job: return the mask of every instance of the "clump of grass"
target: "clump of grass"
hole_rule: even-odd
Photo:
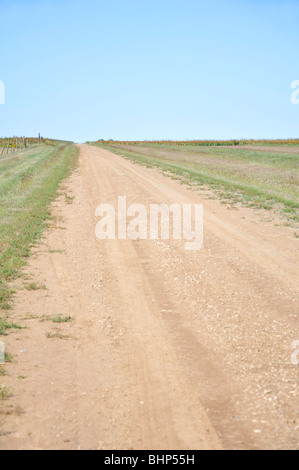
[[[13,415],[20,416],[24,414],[24,410],[19,406],[15,406],[17,407],[6,407],[0,411],[1,414],[6,416]]]
[[[11,322],[5,317],[1,318],[0,319],[0,336],[2,335],[6,335],[6,331],[9,329],[21,329],[23,328],[19,325],[13,322]]]
[[[0,365],[0,376],[5,376],[6,375],[6,371],[4,367]]]
[[[46,332],[46,338],[51,339],[57,338],[58,339],[68,339],[68,336],[63,335],[59,332]]]
[[[26,314],[29,316],[24,317],[23,320],[31,320],[40,318],[40,316],[35,314],[29,313]]]
[[[12,363],[13,361],[14,356],[11,354],[5,351],[5,359],[4,359],[6,363]]]
[[[54,323],[66,323],[74,321],[70,315],[64,316],[60,314],[55,316],[49,317],[49,320],[53,322]]]
[[[66,203],[69,205],[71,205],[73,203],[74,199],[74,197],[70,196],[66,193],[64,195]]]
[[[69,323],[73,321],[73,318],[69,315],[58,314],[56,315],[50,316],[52,315],[47,315],[43,314],[43,315],[32,314],[28,314],[28,316],[24,318],[24,320],[39,319],[41,322],[50,321],[54,323]]]
[[[5,283],[0,279],[0,308],[2,308],[4,310],[9,310],[12,308],[11,305],[10,300],[15,291],[12,289]]]
[[[0,386],[0,399],[4,400],[10,398],[12,395],[12,389],[8,387],[1,385]]]
[[[30,282],[32,283],[25,283],[23,284],[25,289],[29,291],[42,290],[46,290],[46,286],[44,285],[39,284],[35,282]]]

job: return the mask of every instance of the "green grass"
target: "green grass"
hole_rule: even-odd
[[[7,316],[4,316],[0,318],[0,336],[1,336],[5,335],[7,330],[10,329],[22,329],[22,327],[15,323],[10,321],[5,317]]]
[[[14,358],[15,357],[11,354],[5,351],[5,358],[4,362],[7,363],[12,363]]]
[[[48,317],[50,318],[48,319],[54,323],[68,323],[73,321],[72,317],[68,315],[66,316],[61,315],[57,315],[56,316]]]
[[[69,323],[73,321],[73,318],[69,315],[58,314],[56,315],[48,315],[44,314],[40,315],[32,314],[27,314],[29,315],[23,319],[26,320],[31,320],[38,319],[42,322],[50,321],[54,323]]]
[[[59,332],[46,332],[45,335],[47,339],[54,339],[54,338],[63,340],[68,339],[68,336],[64,335],[63,335]]]
[[[29,291],[42,290],[46,290],[46,286],[41,284],[39,284],[35,282],[31,282],[29,283],[24,283],[24,289],[28,290]]]
[[[213,189],[221,199],[229,203],[239,203],[253,207],[259,207],[267,210],[274,208],[280,211],[282,215],[293,221],[299,221],[299,145],[284,147],[276,146],[262,148],[217,147],[196,147],[192,145],[179,146],[174,144],[144,143],[131,144],[107,143],[97,145],[140,164],[150,167],[155,167],[166,173],[173,175],[186,184],[196,185]]]
[[[10,155],[0,160],[0,319],[2,310],[11,308],[11,298],[14,290],[8,284],[21,275],[21,268],[26,264],[31,251],[32,246],[40,239],[50,217],[50,204],[56,197],[59,186],[62,180],[69,175],[76,164],[78,152],[77,148],[71,144],[57,144],[52,146],[40,145],[15,155]]]

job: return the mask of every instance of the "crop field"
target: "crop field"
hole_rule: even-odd
[[[239,203],[254,207],[261,207],[268,210],[273,208],[292,222],[299,222],[299,141],[292,141],[259,141],[237,142],[232,146],[233,141],[223,142],[172,142],[97,142],[96,144],[115,153],[147,166],[156,167],[164,172],[172,174],[187,183],[212,188],[221,199],[229,203]]]

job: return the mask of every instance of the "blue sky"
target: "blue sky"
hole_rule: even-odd
[[[103,138],[130,140],[171,139],[281,138],[299,137],[299,106],[291,104],[291,82],[299,79],[299,0],[229,0],[225,1],[177,0],[97,0],[21,0],[0,0],[0,80],[5,83],[5,105],[0,105],[0,136],[35,135],[40,132],[45,136],[81,142]]]

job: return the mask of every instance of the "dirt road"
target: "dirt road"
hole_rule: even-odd
[[[33,279],[48,290],[18,291],[12,316],[26,328],[11,334],[5,339],[7,350],[14,355],[14,362],[7,366],[8,374],[1,382],[14,388],[13,397],[2,403],[3,422],[0,426],[0,448],[5,449],[220,449],[299,448],[298,367],[291,363],[292,342],[298,339],[298,240],[291,229],[264,220],[264,213],[248,209],[229,210],[208,194],[186,187],[154,170],[140,166],[98,148],[82,144],[79,168],[67,182],[67,197],[63,193],[54,205],[55,224],[46,234],[26,269]],[[101,203],[117,204],[117,196],[127,196],[127,203],[204,203],[204,246],[199,252],[185,251],[182,241],[120,240],[99,241],[95,236],[95,209]],[[58,324],[47,321],[47,315],[72,315],[73,322]]]

